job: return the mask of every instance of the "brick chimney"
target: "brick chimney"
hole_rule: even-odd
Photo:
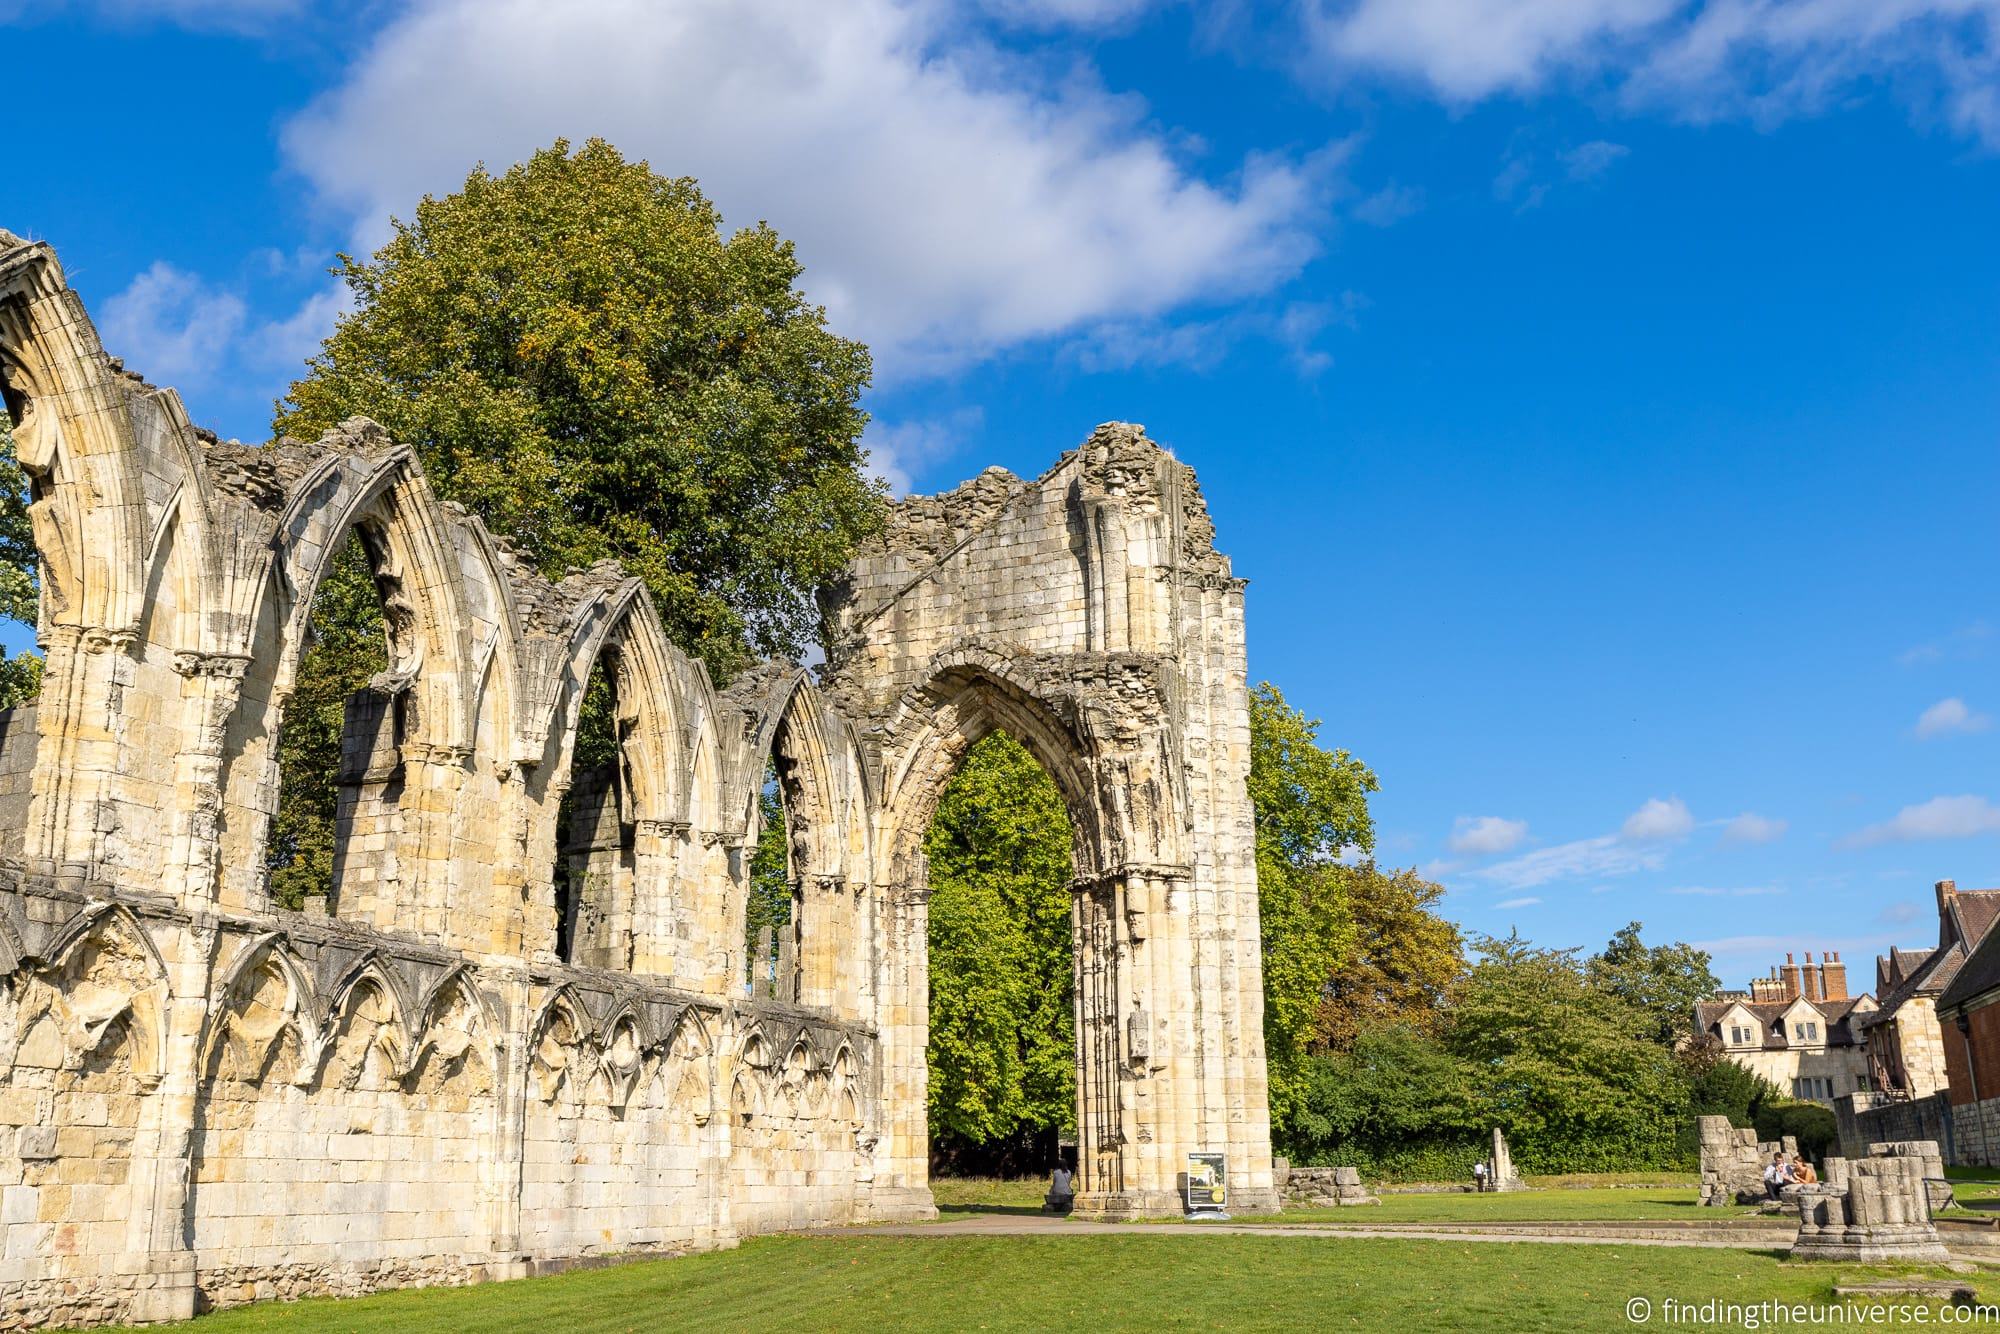
[[[1794,954],[1788,951],[1785,962],[1780,971],[1783,982],[1780,999],[1788,1003],[1799,998],[1802,991],[1802,984],[1800,967],[1795,961]]]
[[[1802,994],[1808,1001],[1818,1001],[1821,997],[1820,985],[1821,979],[1819,972],[1814,963],[1812,951],[1806,951],[1802,977],[1803,985]]]
[[[1949,912],[1956,898],[1955,880],[1946,879],[1935,882],[1935,888],[1938,911],[1941,919]]]
[[[1848,995],[1845,966],[1836,950],[1824,954],[1821,967],[1822,977],[1821,991],[1823,998],[1829,1001],[1839,1001],[1848,999]]]

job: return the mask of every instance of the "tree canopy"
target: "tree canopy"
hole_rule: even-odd
[[[1647,947],[1640,938],[1641,924],[1635,921],[1617,931],[1602,952],[1589,959],[1586,973],[1594,986],[1622,999],[1651,1017],[1651,1040],[1670,1047],[1693,1037],[1694,1004],[1713,995],[1721,983],[1710,967],[1711,955],[1683,942]]]
[[[1249,692],[1251,759],[1248,787],[1255,814],[1256,858],[1263,956],[1267,1065],[1273,1122],[1284,1125],[1305,1098],[1306,1058],[1315,1046],[1330,979],[1352,948],[1356,927],[1345,895],[1341,857],[1373,848],[1373,831],[1366,796],[1377,788],[1376,776],[1344,750],[1327,750],[1318,744],[1319,723],[1290,706],[1277,688],[1266,681]]]
[[[816,626],[812,590],[843,568],[859,540],[881,524],[881,491],[863,475],[859,397],[871,376],[867,350],[833,334],[797,286],[802,269],[791,244],[763,223],[724,235],[721,216],[692,179],[662,177],[598,139],[573,152],[561,141],[497,176],[476,168],[455,195],[425,198],[370,260],[341,256],[339,271],[355,304],[278,409],[277,431],[310,439],[350,415],[370,415],[418,454],[435,488],[513,538],[548,575],[615,556],[651,588],[670,635],[725,677],[751,653],[799,656]]]
[[[476,168],[456,194],[425,198],[371,259],[342,256],[338,271],[355,303],[276,411],[275,432],[309,439],[353,414],[371,416],[416,453],[439,496],[468,506],[550,576],[612,556],[647,583],[670,635],[723,680],[755,654],[802,655],[817,623],[812,594],[882,522],[883,493],[864,473],[859,397],[871,374],[865,348],[833,334],[797,287],[802,269],[790,243],[762,223],[724,236],[720,215],[692,180],[665,178],[596,139],[574,152],[562,141],[497,176]],[[315,595],[309,647],[280,734],[281,801],[268,850],[274,888],[286,904],[330,882],[338,750],[345,700],[386,665],[379,603],[358,543],[352,541]],[[584,736],[609,735],[597,701],[585,704]]]

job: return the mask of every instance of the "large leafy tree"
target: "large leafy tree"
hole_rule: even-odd
[[[7,415],[0,409],[0,620],[33,625],[37,619],[38,559],[27,509],[29,484],[17,461]],[[0,648],[0,708],[9,708],[34,696],[39,690],[42,658],[29,652],[9,656]]]
[[[1721,982],[1711,968],[1711,955],[1683,942],[1648,947],[1641,938],[1642,924],[1635,921],[1620,929],[1601,952],[1588,960],[1586,972],[1591,984],[1622,999],[1651,1017],[1650,1040],[1671,1047],[1692,1038],[1694,1005],[1714,994]]]
[[[672,636],[725,676],[750,653],[799,655],[815,627],[812,590],[843,568],[859,539],[880,525],[881,493],[862,473],[860,393],[870,378],[867,350],[833,334],[797,286],[802,269],[791,245],[765,224],[724,235],[721,216],[691,179],[663,177],[595,139],[573,153],[562,141],[498,176],[476,169],[456,195],[424,199],[371,260],[342,256],[340,272],[355,303],[278,411],[277,431],[309,438],[351,415],[368,414],[417,452],[437,489],[517,539],[547,574],[614,556],[648,583]]]
[[[1577,1169],[1603,1169],[1657,1161],[1671,1152],[1675,1122],[1685,1104],[1685,1089],[1670,1049],[1652,1041],[1654,1015],[1591,983],[1576,951],[1535,947],[1515,936],[1481,939],[1476,948],[1478,958],[1455,995],[1446,1044],[1470,1068],[1492,1118],[1528,1156],[1561,1157]]]
[[[1352,940],[1323,993],[1314,1021],[1315,1044],[1337,1052],[1352,1049],[1363,1034],[1390,1026],[1405,1028],[1420,1036],[1436,1036],[1446,1023],[1448,998],[1465,970],[1460,930],[1434,911],[1446,890],[1411,870],[1384,871],[1371,860],[1334,871],[1353,930]]]
[[[1055,783],[1019,741],[999,731],[973,745],[941,798],[925,843],[929,869],[930,1047],[929,1116],[933,1136],[948,1145],[1028,1140],[1075,1124],[1070,881],[1074,873],[1069,820]]]
[[[811,595],[881,523],[882,493],[862,472],[860,395],[870,376],[866,349],[834,334],[797,287],[802,268],[790,244],[764,224],[724,234],[720,216],[692,180],[665,178],[595,139],[573,153],[561,142],[497,176],[478,168],[456,194],[423,200],[372,259],[341,258],[340,272],[355,303],[276,412],[276,432],[309,439],[350,415],[370,415],[417,453],[436,491],[471,508],[550,576],[612,556],[647,582],[670,634],[722,679],[757,653],[800,655],[815,626]],[[381,616],[363,559],[352,545],[315,596],[312,647],[302,662],[279,742],[283,796],[270,847],[274,882],[286,902],[327,881],[333,844],[334,772],[344,699],[383,667]],[[584,732],[608,734],[608,722],[587,705]]]
[[[1273,1125],[1280,1138],[1308,1095],[1307,1061],[1331,978],[1353,946],[1354,926],[1343,891],[1342,858],[1372,848],[1373,832],[1366,796],[1378,787],[1374,774],[1343,750],[1327,750],[1318,743],[1319,724],[1288,704],[1276,687],[1264,682],[1249,693],[1251,763],[1248,783],[1255,814],[1256,859],[1263,951],[1267,1064]]]

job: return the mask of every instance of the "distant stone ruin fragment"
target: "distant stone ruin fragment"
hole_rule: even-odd
[[[1777,1142],[1758,1142],[1755,1130],[1734,1128],[1726,1116],[1697,1117],[1700,1177],[1699,1205],[1716,1207],[1758,1203],[1768,1198],[1762,1173],[1776,1155],[1794,1156],[1797,1152],[1796,1138],[1788,1136]]]
[[[833,633],[819,678],[772,662],[720,689],[668,640],[640,583],[609,562],[544,581],[472,515],[437,498],[410,451],[359,419],[319,440],[248,447],[193,429],[178,399],[111,360],[49,249],[0,232],[0,387],[33,488],[47,671],[39,704],[0,717],[0,1309],[41,1324],[165,1318],[260,1298],[523,1275],[597,1253],[686,1250],[798,1225],[927,1216],[925,828],[962,754],[1000,727],[1028,745],[1062,790],[1075,832],[1074,906],[1080,1213],[1108,1218],[1177,1212],[1176,1175],[1190,1151],[1226,1152],[1232,1208],[1272,1209],[1241,584],[1222,555],[1193,473],[1128,424],[1105,425],[1034,481],[991,470],[952,493],[906,501],[824,602]],[[334,876],[301,912],[274,904],[263,867],[279,783],[275,746],[305,643],[310,600],[335,552],[358,531],[385,603],[393,667],[349,704]],[[746,892],[767,763],[786,795],[793,921],[767,950],[746,949]],[[616,693],[618,763],[578,773],[571,765],[580,701],[595,665]],[[575,897],[556,901],[559,854]],[[581,813],[558,830],[564,792]]]

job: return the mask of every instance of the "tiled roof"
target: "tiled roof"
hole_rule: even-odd
[[[1966,1004],[2000,987],[2000,932],[1989,932],[1962,965],[1955,970],[1955,976],[1939,997],[1937,1003],[1940,1010]]]
[[[1941,996],[1950,990],[1966,962],[1992,935],[1992,927],[2000,918],[2000,890],[1958,890],[1953,896],[1950,917],[1940,921],[1940,946],[1924,953],[1923,961],[1908,969],[1899,985],[1883,997],[1880,1009],[1865,1025],[1887,1021],[1906,1001],[1918,995]],[[1909,950],[1897,952],[1905,958],[1915,956],[1919,951]]]
[[[1837,1001],[1752,1002],[1747,1000],[1723,999],[1701,1002],[1696,1005],[1696,1022],[1698,1030],[1720,1036],[1721,1021],[1731,1009],[1739,1007],[1759,1019],[1764,1050],[1783,1050],[1791,1047],[1788,1033],[1780,1021],[1796,1005],[1803,1003],[1820,1015],[1825,1031],[1825,1045],[1832,1047],[1854,1046],[1859,1044],[1857,1016],[1852,1013],[1856,1006],[1871,999],[1865,994]]]

